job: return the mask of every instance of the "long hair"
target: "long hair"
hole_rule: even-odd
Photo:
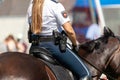
[[[35,34],[39,34],[42,30],[42,13],[44,0],[33,0],[32,14],[32,20],[31,31]]]

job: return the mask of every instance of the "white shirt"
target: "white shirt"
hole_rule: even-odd
[[[51,0],[45,0],[43,5],[43,9],[42,18],[43,19],[42,26],[42,33],[41,31],[40,35],[52,35],[53,30],[58,30],[58,27],[60,27],[65,23],[69,21],[70,21],[69,17],[64,17],[63,14],[65,11],[65,9],[61,3],[57,3]],[[30,18],[32,14],[31,15],[32,11],[32,2],[31,0],[28,10],[28,22],[31,23],[31,18]]]

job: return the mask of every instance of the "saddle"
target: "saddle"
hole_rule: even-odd
[[[35,47],[31,47],[30,52],[30,54],[37,58],[39,58],[48,62],[55,65],[59,64],[57,60],[51,55],[50,56],[50,52],[46,49],[42,47],[41,47],[33,46]]]
[[[76,80],[75,74],[74,76],[71,71],[66,68],[61,64],[51,55],[50,56],[50,52],[46,49],[42,47],[33,46],[35,47],[31,47],[30,52],[31,55],[42,60],[44,63],[48,65],[53,72],[54,74],[57,78],[57,80]]]

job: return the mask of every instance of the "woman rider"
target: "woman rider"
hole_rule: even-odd
[[[28,21],[33,34],[36,34],[41,36],[44,37],[52,36],[53,30],[57,30],[60,33],[59,28],[63,28],[66,33],[68,37],[71,41],[73,46],[76,47],[77,47],[77,42],[75,33],[71,25],[70,20],[65,9],[62,4],[55,0],[32,0],[30,4],[28,10]],[[68,48],[67,48],[65,53],[64,54],[60,52],[59,47],[60,46],[55,45],[53,41],[44,41],[39,43],[39,47],[43,47],[50,51],[52,56],[53,55],[54,55],[56,59],[62,63],[64,63],[68,69],[75,73],[79,76],[79,80],[90,80],[92,79],[88,69],[79,57],[72,51]]]

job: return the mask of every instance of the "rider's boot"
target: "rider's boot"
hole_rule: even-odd
[[[85,77],[78,79],[81,80],[94,80],[89,76],[85,76]]]

